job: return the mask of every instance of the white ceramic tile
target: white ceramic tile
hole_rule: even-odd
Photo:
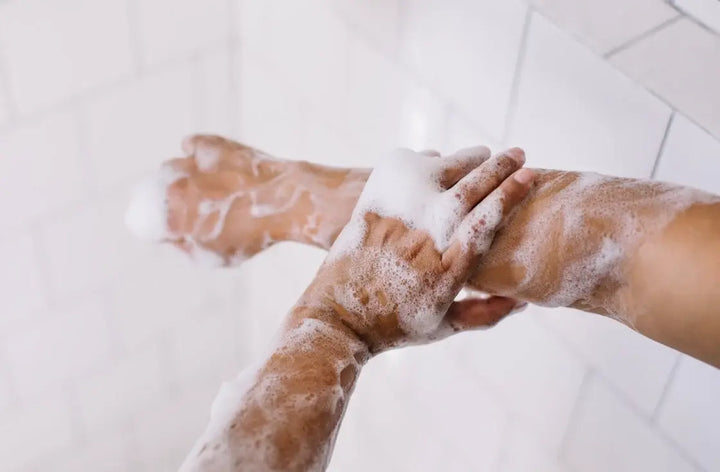
[[[0,126],[4,125],[11,117],[11,104],[9,92],[9,86],[6,80],[6,73],[0,62]]]
[[[237,312],[231,312],[218,304],[208,303],[201,307],[195,315],[187,320],[172,323],[173,327],[171,338],[171,360],[180,382],[188,382],[200,377],[214,380],[219,386],[221,381],[233,378],[240,370],[241,365],[237,343],[238,321]]]
[[[197,266],[182,253],[169,247],[154,247],[159,254],[147,258],[144,262],[129,269],[109,290],[109,301],[113,316],[113,324],[122,345],[131,350],[162,333],[169,332],[174,325],[183,322],[214,296],[226,292],[228,288],[226,275],[229,271],[212,270]]]
[[[55,453],[69,447],[73,439],[73,426],[66,396],[56,396],[38,401],[23,408],[14,410],[0,417],[0,470],[13,471],[27,470],[30,465],[36,463],[43,455]]]
[[[97,188],[104,188],[128,181],[147,171],[156,169],[160,163],[170,158],[181,156],[180,145],[183,138],[194,131],[196,126],[193,114],[193,84],[190,66],[168,68],[113,90],[90,102],[83,109],[83,126],[85,134],[84,142],[93,182]]]
[[[32,396],[66,381],[105,366],[111,357],[113,345],[109,327],[107,311],[99,299],[89,299],[48,314],[42,319],[25,326],[19,326],[9,333],[6,343],[7,357],[13,379],[15,391],[21,399]]]
[[[352,148],[364,149],[365,165],[372,163],[383,152],[389,149],[399,147],[407,147],[415,149],[441,148],[445,142],[446,118],[446,105],[438,96],[418,82],[405,70],[366,44],[360,41],[353,41],[350,56],[348,123]]]
[[[103,371],[77,382],[74,391],[74,395],[84,429],[89,435],[126,423],[134,413],[144,410],[158,398],[168,394],[168,372],[163,371],[163,366],[160,360],[161,354],[157,346],[151,345],[136,350],[128,357],[117,363],[108,364]]]
[[[674,5],[675,5],[686,13],[692,16],[697,20],[716,31],[716,32],[720,32],[720,3],[716,0],[673,0]]]
[[[526,3],[514,0],[499,2],[488,0],[477,1],[459,0],[423,0],[413,2],[404,10],[402,52],[405,61],[445,97],[452,101],[455,106],[494,136],[502,136],[526,15]]]
[[[119,430],[111,433],[91,436],[88,441],[79,446],[66,449],[64,453],[49,456],[46,460],[39,462],[37,470],[51,470],[55,472],[75,472],[92,470],[106,472],[124,472],[130,470],[138,470],[131,449],[131,444],[127,431]]]
[[[386,383],[386,387],[407,399],[403,408],[407,414],[419,418],[425,428],[445,423],[452,424],[452,428],[439,428],[432,435],[439,449],[445,443],[448,451],[456,451],[453,455],[471,470],[490,470],[498,460],[508,416],[503,406],[483,382],[457,362],[456,351],[440,345],[418,347],[399,352],[398,367],[404,373],[401,377]]]
[[[678,113],[673,119],[656,174],[656,179],[691,186],[715,193],[720,193],[720,183],[717,178],[720,173],[720,141],[702,129],[682,115]]]
[[[575,469],[589,472],[602,471],[634,472],[640,470],[666,471],[670,472],[695,471],[696,469],[682,458],[673,445],[661,438],[649,422],[641,417],[595,377],[589,380],[568,434],[565,457],[569,465]]]
[[[18,2],[4,2],[0,7],[0,42],[4,47],[5,62],[14,102],[21,113],[27,113],[53,104],[86,91],[99,85],[130,74],[132,67],[127,11],[125,3],[112,0],[68,0],[61,2],[41,0]]]
[[[508,318],[492,329],[484,332],[474,332],[462,334],[462,342],[457,349],[459,361],[466,364],[472,373],[497,388],[509,409],[516,414],[533,430],[544,437],[548,445],[557,451],[561,442],[585,372],[585,365],[578,359],[551,333],[537,323],[528,312]]]
[[[542,443],[542,439],[536,435],[533,431],[529,430],[520,423],[511,425],[509,435],[505,436],[504,447],[498,470],[502,472],[525,472],[529,471],[540,472],[569,472],[568,468],[560,462],[556,454],[546,445]]]
[[[136,433],[139,447],[135,452],[146,470],[177,470],[194,443],[206,426],[209,419],[210,406],[219,388],[219,381],[211,384],[196,385],[194,389],[179,396],[166,398],[155,402],[146,410],[139,413],[133,421],[133,427]]]
[[[657,420],[661,428],[700,463],[707,470],[720,470],[720,452],[717,447],[717,440],[720,435],[720,410],[715,406],[720,395],[720,370],[696,360],[685,356],[681,362],[665,399]]]
[[[509,141],[525,148],[530,166],[598,172],[631,177],[649,177],[657,155],[670,115],[670,109],[641,87],[630,80],[538,14],[533,14],[517,103],[517,109]]]
[[[148,65],[172,58],[188,56],[204,48],[220,44],[229,37],[229,2],[225,0],[208,0],[201,2],[190,0],[142,0],[133,2],[133,9],[136,15],[138,40],[143,63]]]
[[[0,272],[0,285],[6,293],[13,295],[0,298],[0,329],[45,305],[47,298],[42,281],[42,275],[40,267],[40,259],[36,251],[30,231],[11,234],[0,240],[0,258],[3,262]]]
[[[352,28],[356,32],[390,55],[397,53],[400,36],[401,12],[401,0],[340,0],[332,3],[341,16]]]
[[[443,151],[446,153],[451,153],[464,148],[475,146],[481,144],[489,147],[494,152],[502,151],[505,147],[496,140],[488,136],[474,124],[456,112],[450,111],[448,116],[447,131],[447,139]]]
[[[569,309],[541,309],[533,306],[534,313],[540,316],[577,351],[595,367],[640,410],[650,416],[658,403],[679,354],[675,351],[635,332],[614,320],[609,318]]]
[[[655,0],[611,0],[600,2],[592,0],[530,0],[542,13],[565,30],[577,37],[599,53],[605,53],[647,32],[653,28],[676,16],[677,12],[664,2]]]
[[[87,188],[84,175],[84,164],[78,153],[75,121],[72,115],[65,113],[52,113],[30,123],[7,129],[0,134],[0,153],[3,157],[0,161],[0,186],[5,197],[0,204],[0,210],[4,216],[2,227],[18,227],[51,211],[78,200],[87,195]]]
[[[347,60],[348,28],[332,10],[325,0],[309,0],[302,2],[283,0],[268,0],[263,2],[251,1],[243,2],[239,12],[239,23],[242,53],[247,57],[253,56],[269,67],[269,71],[281,80],[287,88],[297,92],[322,115],[331,120],[344,115],[344,103],[347,87]],[[282,32],[282,34],[271,34],[267,32]]]
[[[231,137],[235,134],[234,120],[236,104],[237,83],[241,78],[232,75],[231,69],[233,58],[228,50],[223,49],[198,57],[193,73],[195,84],[195,118],[196,122],[194,133],[208,133]]]
[[[613,56],[610,61],[620,69],[661,96],[676,108],[710,131],[716,136],[720,136],[720,90],[715,86],[720,80],[720,36],[712,33],[688,19],[682,19]]]

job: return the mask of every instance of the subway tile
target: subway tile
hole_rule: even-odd
[[[2,227],[9,228],[17,228],[87,196],[86,170],[84,163],[79,155],[75,119],[71,113],[58,112],[46,114],[42,117],[5,130],[0,133],[0,155],[4,156],[0,161],[0,186],[5,197],[0,204],[0,210],[4,216]]]
[[[487,0],[479,1],[457,0],[446,1],[436,0],[421,0],[415,2],[403,11],[403,25],[402,56],[404,61],[445,98],[493,136],[500,137],[504,131],[507,108],[510,102],[510,95],[526,19],[527,3],[514,0],[499,2]]]
[[[461,149],[476,146],[481,144],[490,148],[493,153],[502,151],[505,147],[497,140],[490,137],[477,126],[455,111],[451,111],[448,116],[447,131],[447,139],[443,149],[444,153],[452,153]]]
[[[7,357],[16,394],[21,398],[31,397],[67,381],[104,367],[111,359],[113,348],[106,307],[96,298],[91,298],[46,314],[43,318],[17,327],[8,333],[6,344]]]
[[[97,432],[106,431],[126,424],[139,411],[144,411],[149,405],[168,394],[169,374],[164,368],[159,347],[153,344],[147,344],[141,348],[136,349],[127,357],[118,362],[108,364],[103,371],[87,377],[75,383],[74,390],[75,401],[78,406],[81,421],[85,432],[91,435]]]
[[[231,22],[229,18],[229,2],[225,0],[208,0],[201,2],[190,0],[143,0],[133,2],[133,9],[136,16],[138,41],[143,64],[150,65],[169,59],[188,56],[201,50],[222,44],[229,38],[229,29]]]
[[[611,62],[630,77],[646,86],[683,113],[707,129],[716,136],[720,136],[720,92],[716,85],[720,80],[720,36],[712,33],[688,19],[683,19],[672,24],[613,56]]]
[[[441,148],[445,141],[446,117],[446,104],[436,94],[420,83],[410,74],[396,63],[361,41],[353,41],[351,47],[349,73],[350,90],[348,99],[349,133],[352,147],[363,149],[366,165],[388,149],[400,147],[407,147],[415,149]]]
[[[673,119],[659,163],[656,174],[656,179],[694,187],[713,193],[720,194],[720,183],[716,177],[720,174],[720,141],[677,112]]]
[[[347,66],[348,28],[332,10],[325,0],[308,0],[301,3],[287,0],[269,0],[261,2],[243,2],[238,13],[241,54],[246,58],[252,57],[261,61],[275,77],[280,78],[286,88],[297,94],[320,114],[332,122],[344,116],[347,91]],[[283,34],[268,34],[269,31]],[[276,85],[268,82],[268,87]]]
[[[717,407],[717,400],[720,396],[720,371],[716,368],[684,355],[668,390],[667,395],[656,419],[660,427],[708,471],[720,469],[720,452],[717,447],[717,441],[720,436],[720,411]]]
[[[194,133],[210,133],[230,137],[234,135],[237,82],[239,78],[232,73],[233,57],[226,48],[200,56],[194,64],[193,76],[195,88],[194,92],[195,118],[196,122]]]
[[[664,439],[654,430],[652,425],[603,384],[597,376],[589,380],[568,433],[568,437],[564,456],[570,466],[576,469],[589,472],[600,471],[634,472],[640,470],[666,471],[670,472],[695,471],[696,469],[684,459],[673,445]]]
[[[20,113],[29,113],[52,105],[124,76],[128,76],[132,70],[132,61],[126,3],[112,0],[68,0],[61,2],[31,0],[20,2],[4,2],[0,7],[0,42],[4,47],[5,64],[12,97]]]
[[[83,106],[82,113],[85,153],[95,188],[102,189],[119,185],[135,179],[142,174],[154,170],[165,160],[182,155],[180,145],[183,138],[195,130],[196,123],[193,113],[193,83],[190,65],[183,65],[165,69],[126,84],[90,101]]]
[[[4,261],[0,270],[0,284],[7,293],[13,295],[0,298],[0,331],[10,324],[45,306],[47,299],[43,282],[43,275],[38,254],[33,239],[33,235],[28,231],[12,233],[0,239],[0,260]]]
[[[639,334],[618,322],[609,318],[570,309],[544,309],[534,306],[533,311],[568,343],[586,360],[631,401],[637,409],[649,416],[657,406],[679,354],[673,350]]]
[[[564,29],[580,39],[597,52],[602,54],[612,50],[634,39],[660,25],[676,16],[677,12],[664,2],[653,0],[608,0],[601,2],[590,0],[529,0],[533,5],[554,22]]]
[[[673,0],[672,3],[677,7],[714,31],[720,33],[720,4],[715,0]]]
[[[519,422],[511,424],[509,435],[505,436],[504,447],[498,470],[504,472],[525,472],[529,471],[540,472],[570,472],[569,468],[563,464],[547,445],[543,444],[542,438]]]
[[[567,170],[592,171],[621,176],[646,178],[650,176],[670,115],[670,109],[639,85],[633,82],[538,14],[534,14],[532,18],[527,49],[517,99],[517,108],[511,129],[509,142],[525,147],[529,165]]]
[[[196,314],[188,319],[173,323],[171,338],[171,362],[180,382],[189,382],[193,379],[201,377],[211,379],[219,385],[221,381],[233,378],[238,373],[243,362],[238,344],[237,334],[240,329],[237,314],[217,303],[206,303],[198,309]]]
[[[543,436],[549,447],[556,452],[559,448],[572,412],[572,407],[578,394],[586,368],[585,364],[564,347],[555,335],[532,319],[531,311],[508,318],[489,331],[464,333],[457,347],[457,356],[467,367],[470,373],[496,389],[510,412],[520,418],[534,431]]]
[[[200,383],[181,395],[172,397],[166,396],[153,402],[150,407],[136,414],[133,420],[133,426],[139,447],[135,452],[144,469],[149,471],[170,470],[177,470],[196,440],[201,435],[209,420],[210,407],[219,387],[219,383]]]
[[[375,45],[388,54],[393,55],[397,53],[399,47],[402,4],[402,0],[339,0],[331,3],[338,13],[351,27],[355,32]]]
[[[51,397],[46,396],[22,408],[13,409],[0,417],[0,470],[9,471],[21,471],[33,466],[42,456],[56,453],[70,447],[74,440],[72,419],[67,397],[63,395]]]
[[[51,470],[55,472],[75,472],[92,470],[99,472],[122,472],[130,470],[139,470],[131,452],[132,445],[128,433],[123,428],[109,433],[91,436],[87,442],[68,448],[59,454],[50,455],[45,459],[40,461],[34,470]]]

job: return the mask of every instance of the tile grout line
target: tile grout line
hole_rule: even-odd
[[[589,365],[584,374],[568,419],[568,421],[558,449],[557,460],[562,463],[566,463],[565,459],[569,442],[576,424],[578,415],[584,399],[587,395],[590,383],[595,376],[595,368]]]
[[[126,9],[128,21],[128,32],[129,36],[128,41],[133,63],[133,71],[135,76],[141,76],[144,70],[144,60],[140,35],[139,33],[140,29],[138,23],[139,18],[137,4],[137,0],[127,0]]]
[[[716,30],[704,22],[696,16],[676,4],[675,0],[668,0],[667,2],[670,7],[690,21],[694,23],[701,28],[714,35],[720,37],[720,31]]]
[[[657,425],[659,414],[664,406],[666,400],[671,386],[677,373],[683,357],[682,353],[678,353],[664,386],[660,396],[650,417],[650,422],[655,425]]]
[[[242,77],[242,70],[238,70],[241,63],[242,65],[242,40],[239,35],[239,28],[237,23],[242,14],[244,2],[237,2],[233,0],[227,0],[229,21],[228,47],[226,55],[226,60],[228,60],[228,70],[230,85],[228,99],[231,101],[229,109],[230,114],[229,123],[233,136],[240,136],[242,128],[241,115],[239,108]]]
[[[685,16],[683,14],[678,12],[675,16],[636,36],[610,50],[603,54],[600,54],[601,57],[607,60],[646,39],[677,22]]]
[[[657,174],[658,169],[665,149],[668,137],[675,117],[676,111],[673,109],[670,114],[658,151],[656,157],[653,167],[650,174],[650,179],[655,179]]]
[[[504,128],[501,138],[502,144],[507,145],[512,125],[515,119],[518,105],[520,83],[524,67],[528,46],[530,29],[534,12],[533,6],[528,6],[524,23],[519,51],[515,66],[508,106],[505,119]]]

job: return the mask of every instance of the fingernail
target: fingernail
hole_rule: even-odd
[[[515,147],[505,151],[505,154],[513,159],[521,165],[525,163],[525,151],[520,148]]]
[[[526,302],[520,302],[522,303],[518,303],[511,311],[510,314],[513,314],[518,313],[523,311],[528,307],[528,303]]]
[[[519,183],[524,185],[528,185],[532,183],[535,179],[536,175],[532,170],[528,169],[522,169],[514,174],[514,179]]]

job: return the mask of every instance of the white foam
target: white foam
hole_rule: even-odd
[[[364,214],[372,212],[384,217],[397,218],[410,228],[425,231],[432,239],[438,251],[443,252],[448,248],[455,231],[465,215],[461,211],[461,207],[452,192],[444,192],[440,184],[441,172],[448,162],[444,159],[415,152],[408,149],[398,149],[382,158],[371,174],[356,205],[351,221],[353,224],[346,226],[331,250],[331,257],[335,257],[359,246],[364,233],[362,224],[358,222]]]
[[[620,280],[620,261],[636,247],[647,236],[661,230],[681,212],[694,204],[718,202],[720,198],[694,189],[664,183],[622,179],[591,173],[578,174],[565,188],[557,189],[571,175],[559,172],[554,179],[556,186],[549,182],[539,187],[528,199],[542,198],[545,191],[555,192],[536,210],[525,229],[521,245],[514,251],[514,261],[526,269],[525,277],[520,286],[521,290],[529,284],[537,285],[537,279],[545,269],[542,263],[543,251],[547,250],[548,236],[542,232],[550,228],[558,228],[557,222],[562,221],[561,233],[557,237],[550,235],[556,243],[567,245],[556,247],[560,251],[569,251],[563,257],[573,261],[564,269],[557,286],[550,289],[537,303],[548,306],[568,306],[580,300],[587,300],[601,279]],[[596,236],[598,224],[604,224],[607,234],[598,242]],[[536,171],[540,174],[547,171]]]
[[[172,237],[167,225],[168,213],[167,191],[169,186],[184,175],[168,167],[164,167],[157,173],[147,177],[137,184],[133,191],[130,204],[126,211],[124,220],[127,228],[139,238],[151,241],[161,241]]]

